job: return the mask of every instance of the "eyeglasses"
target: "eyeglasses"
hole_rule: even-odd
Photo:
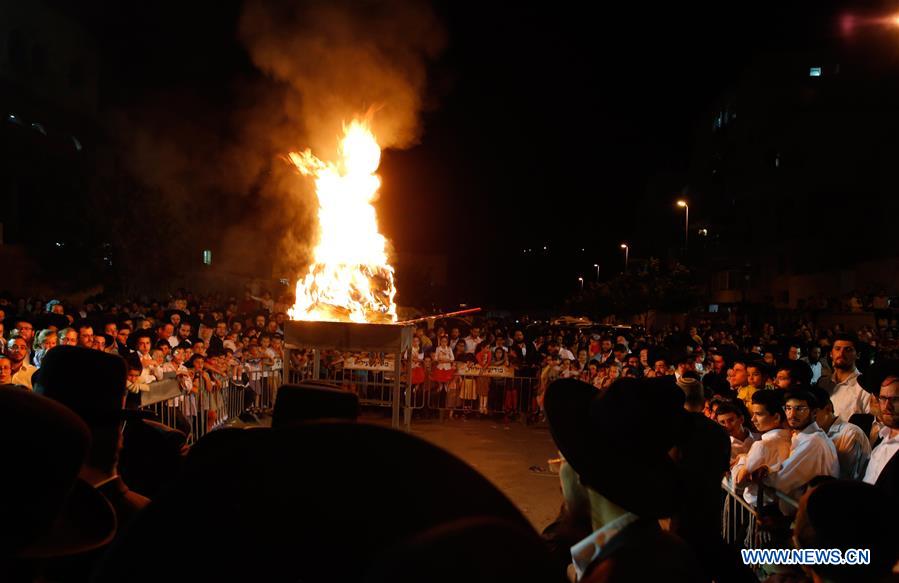
[[[810,408],[807,406],[784,406],[784,411],[787,412],[793,411],[800,412],[808,411]]]
[[[877,398],[880,404],[884,405],[890,403],[893,408],[899,409],[899,396],[878,396]]]

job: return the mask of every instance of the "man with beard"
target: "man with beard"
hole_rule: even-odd
[[[793,433],[789,457],[781,463],[769,466],[765,465],[756,470],[753,475],[754,481],[765,479],[768,485],[796,499],[801,495],[801,488],[816,476],[827,475],[839,478],[839,466],[837,453],[833,443],[815,422],[819,406],[812,395],[803,391],[796,391],[786,394],[784,409],[789,427]]]
[[[899,484],[899,423],[899,365],[893,363],[893,369],[880,384],[878,400],[881,411],[881,419],[884,425],[879,434],[880,443],[873,449],[863,480],[869,484],[884,485],[895,493]]]
[[[870,440],[863,430],[856,425],[835,415],[829,395],[819,387],[814,387],[812,393],[819,405],[816,417],[816,423],[834,444],[836,449],[840,466],[840,475],[841,479],[859,480],[863,477],[871,452]]]
[[[32,377],[37,368],[27,363],[28,348],[24,339],[20,336],[16,336],[8,341],[7,346],[7,357],[10,361],[11,377],[11,383],[21,385],[31,389],[32,387]]]
[[[857,380],[860,373],[855,365],[857,356],[855,342],[851,336],[838,336],[835,341],[831,350],[834,371],[832,376],[828,378],[822,377],[818,382],[818,386],[827,391],[830,396],[835,415],[845,420],[849,420],[853,414],[859,413],[872,414],[871,395],[860,386]]]

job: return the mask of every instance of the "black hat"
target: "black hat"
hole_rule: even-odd
[[[529,528],[495,518],[478,517],[459,520],[436,526],[413,536],[386,552],[366,575],[365,582],[416,583],[426,581],[433,583],[464,581],[470,583],[505,581],[528,582],[546,582],[559,580],[556,569],[544,542]]]
[[[604,392],[600,392],[591,385],[574,379],[557,380],[549,386],[544,400],[551,432],[562,454],[579,476],[582,483],[623,508],[645,518],[669,517],[676,509],[682,487],[675,464],[668,455],[685,425],[684,394],[670,378],[648,379],[621,378],[617,380]]]
[[[875,395],[879,395],[881,387],[884,381],[891,377],[895,377],[899,378],[899,361],[890,359],[876,362],[869,370],[859,376],[857,381],[864,390]]]
[[[870,565],[852,565],[812,567],[817,572],[835,580],[851,580],[846,577],[853,574],[857,581],[872,581],[888,574],[899,557],[899,540],[895,526],[896,515],[895,502],[888,491],[864,482],[852,480],[829,480],[810,490],[800,502],[795,525],[795,537],[799,548],[839,549],[870,549]]]
[[[47,352],[43,358],[41,367],[34,377],[35,391],[68,406],[90,425],[101,425],[116,422],[122,418],[127,376],[125,361],[119,356],[96,350],[75,346],[59,346]]]
[[[355,422],[359,414],[359,400],[356,395],[331,384],[309,382],[301,384],[288,384],[281,386],[277,393],[272,420],[272,427],[279,428],[307,421],[330,419],[341,419]]]
[[[501,492],[465,463],[441,449],[409,434],[374,425],[338,422],[318,422],[283,428],[222,429],[208,433],[192,447],[180,476],[138,516],[109,555],[96,582],[130,583],[171,578],[171,565],[163,561],[143,561],[141,557],[163,555],[171,545],[170,530],[187,516],[205,526],[203,535],[190,542],[195,556],[218,556],[224,546],[241,540],[241,552],[249,556],[264,554],[266,561],[189,561],[179,568],[179,579],[279,581],[288,573],[293,581],[358,580],[389,549],[429,527],[469,517],[497,517],[529,530],[530,524]],[[203,504],[196,505],[196,498],[184,492],[202,493]]]
[[[13,555],[23,558],[48,558],[80,553],[101,547],[112,539],[116,528],[115,514],[108,501],[95,488],[77,478],[90,446],[90,430],[78,416],[60,403],[21,389],[7,388],[0,390],[0,411],[5,412],[5,418],[0,425],[0,442],[4,446],[4,475],[0,485],[0,553],[11,551]]]

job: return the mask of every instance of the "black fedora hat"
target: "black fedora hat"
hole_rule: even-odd
[[[470,583],[505,581],[544,583],[561,580],[544,541],[531,529],[494,517],[473,517],[441,524],[416,534],[385,552],[363,579],[368,583],[418,583],[424,581],[432,583],[453,583],[463,581]]]
[[[529,530],[530,524],[501,492],[468,465],[441,449],[409,434],[373,425],[332,421],[307,423],[287,428],[220,429],[207,434],[191,449],[181,475],[138,516],[109,555],[96,580],[121,583],[162,580],[171,577],[171,565],[163,561],[145,561],[140,558],[166,553],[171,544],[170,530],[187,516],[203,526],[203,534],[191,540],[192,555],[218,558],[222,548],[240,540],[241,556],[266,556],[265,561],[188,561],[179,567],[179,579],[281,581],[288,575],[291,581],[359,580],[385,550],[432,526],[472,516],[498,517]],[[201,493],[203,502],[198,505],[194,496],[184,496],[185,492]]]
[[[120,356],[78,346],[56,346],[44,356],[41,368],[35,374],[34,383],[36,392],[62,403],[74,411],[91,426],[113,423],[123,418],[123,406],[126,393],[126,383],[127,373],[124,359]]]
[[[549,386],[545,398],[545,406],[551,432],[561,452],[584,484],[619,506],[644,518],[663,518],[675,513],[683,486],[676,466],[668,453],[685,429],[687,412],[683,409],[684,395],[672,379],[667,377],[656,379],[618,379],[603,393],[586,383],[573,379],[557,380]]]
[[[899,360],[890,359],[879,361],[871,366],[867,371],[859,376],[857,381],[864,390],[875,395],[879,395],[882,384],[890,377],[895,377],[899,378]]]
[[[4,477],[0,482],[0,554],[22,558],[46,558],[66,556],[96,549],[110,542],[116,530],[115,514],[108,501],[95,488],[77,478],[90,444],[90,432],[84,422],[73,412],[61,404],[26,390],[7,388],[0,391],[0,409],[4,418],[0,426],[0,440],[3,444]]]
[[[286,384],[281,386],[277,393],[272,420],[272,427],[278,428],[309,421],[329,419],[341,419],[354,422],[359,416],[359,401],[356,395],[332,385],[316,382],[309,382],[301,384]]]

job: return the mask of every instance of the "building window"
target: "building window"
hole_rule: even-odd
[[[203,263],[206,265],[211,265],[212,261],[212,254],[211,250],[204,250],[203,253]]]
[[[812,77],[818,77],[822,76],[822,68],[820,67],[811,67],[809,71],[809,76]]]

